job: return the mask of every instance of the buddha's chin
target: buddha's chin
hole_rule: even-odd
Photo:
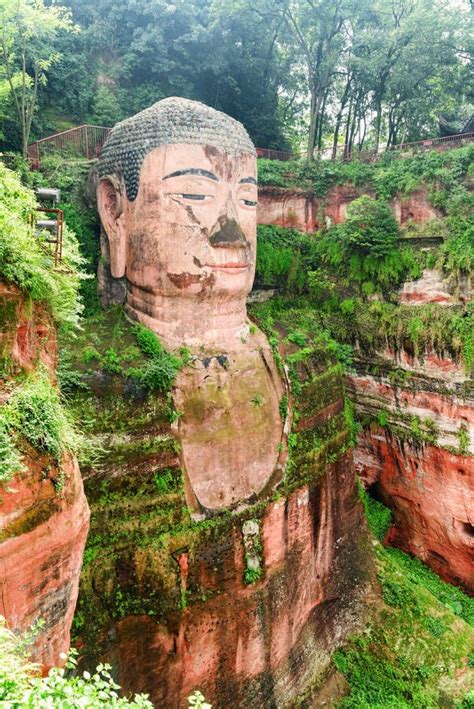
[[[237,266],[214,267],[212,271],[215,277],[215,282],[212,290],[221,295],[227,293],[231,296],[236,297],[246,297],[250,291],[252,286],[252,275],[248,266]]]

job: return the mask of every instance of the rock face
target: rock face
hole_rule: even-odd
[[[333,652],[364,621],[366,596],[372,580],[372,554],[363,515],[355,488],[354,472],[343,408],[343,390],[340,372],[328,356],[308,345],[301,351],[293,344],[295,395],[286,405],[300,417],[293,426],[289,466],[276,494],[263,491],[257,499],[197,521],[189,517],[178,448],[174,445],[165,395],[137,393],[135,399],[119,394],[117,374],[115,384],[101,389],[91,386],[88,393],[78,393],[73,405],[94,413],[89,419],[97,422],[90,435],[105,450],[102,464],[85,469],[86,488],[92,508],[91,532],[81,584],[77,617],[79,642],[86,667],[107,660],[124,691],[148,691],[157,707],[186,707],[188,695],[198,687],[215,707],[290,706],[301,696],[311,695],[311,685],[322,677]],[[128,421],[125,436],[121,422]]]
[[[319,485],[302,487],[284,499],[270,504],[259,521],[262,547],[262,580],[251,586],[244,584],[244,550],[242,530],[236,524],[224,535],[215,535],[189,552],[188,586],[200,588],[207,600],[199,602],[158,622],[147,616],[124,618],[113,627],[111,646],[105,656],[112,663],[126,691],[149,691],[156,706],[171,707],[184,706],[188,695],[198,687],[217,707],[236,706],[287,706],[325,669],[331,653],[354,628],[367,584],[361,572],[364,551],[360,545],[360,513],[355,503],[351,457],[345,457],[327,471]]]
[[[89,513],[77,462],[69,457],[62,461],[63,488],[59,495],[56,484],[58,471],[52,471],[45,475],[49,462],[47,458],[38,456],[32,451],[31,457],[25,458],[26,471],[9,483],[10,492],[2,493],[0,545],[1,591],[0,613],[6,618],[11,628],[16,631],[27,631],[39,618],[45,622],[39,631],[33,649],[33,658],[42,664],[45,671],[51,667],[63,664],[59,654],[69,651],[71,625],[77,598],[79,578],[88,527]]]
[[[389,531],[386,541],[418,557],[436,571],[445,580],[463,587],[467,592],[474,593],[474,517],[473,510],[474,488],[474,457],[459,455],[442,448],[428,444],[416,446],[393,436],[381,429],[361,434],[356,453],[356,466],[367,485],[374,485],[378,495],[394,511],[394,522]]]
[[[77,462],[71,455],[65,453],[59,465],[26,443],[22,445],[24,470],[2,486],[0,509],[0,581],[1,593],[0,612],[14,631],[25,631],[37,620],[42,619],[44,623],[37,635],[33,650],[33,658],[42,664],[45,670],[54,665],[61,664],[60,653],[68,651],[70,629],[76,603],[82,558],[88,529],[89,511]],[[26,302],[17,289],[1,284],[0,289],[0,308],[3,318],[2,327],[1,356],[10,373],[10,381],[19,372],[33,372],[40,365],[47,368],[53,380],[56,355],[56,341],[54,328],[48,315],[41,307]],[[0,393],[0,401],[6,401],[9,389],[5,386]]]
[[[259,201],[257,215],[258,224],[271,224],[279,226],[288,227],[311,233],[330,223],[337,224],[344,221],[349,204],[363,194],[375,195],[369,191],[355,188],[351,185],[339,185],[331,189],[324,198],[316,197],[310,190],[281,188],[263,186],[259,187]],[[392,207],[398,222],[402,225],[408,222],[423,223],[439,216],[436,210],[429,204],[428,195],[425,190],[419,190],[402,199],[398,198],[392,201]]]
[[[440,272],[436,269],[425,269],[420,279],[414,281],[406,282],[403,286],[400,296],[400,302],[406,304],[415,305],[424,305],[428,303],[435,303],[443,305],[451,305],[455,303],[455,300],[442,276]]]
[[[348,381],[360,416],[372,422],[360,434],[354,455],[357,471],[367,485],[393,512],[393,522],[386,541],[418,557],[448,581],[460,585],[468,592],[474,593],[474,393],[472,381],[455,361],[427,351],[417,359],[403,351],[397,353],[396,366],[386,351],[378,361],[379,374],[373,375],[374,362],[360,357],[356,364],[357,372]],[[408,373],[402,378],[399,373],[404,370]]]

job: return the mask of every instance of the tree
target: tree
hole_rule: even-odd
[[[69,10],[59,6],[46,6],[43,0],[0,0],[0,81],[7,84],[13,101],[21,132],[22,155],[26,157],[32,122],[37,103],[39,87],[46,85],[49,68],[60,60],[61,56],[54,48],[54,43],[60,31],[70,31],[74,29]]]

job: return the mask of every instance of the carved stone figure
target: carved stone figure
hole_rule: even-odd
[[[281,479],[283,423],[278,412],[284,388],[269,345],[264,335],[247,321],[246,298],[251,289],[255,273],[257,184],[255,148],[243,126],[228,116],[197,102],[169,97],[114,127],[99,161],[98,208],[109,245],[105,252],[113,279],[125,279],[127,313],[156,332],[169,350],[186,345],[195,355],[193,362],[179,375],[174,392],[175,406],[180,414],[178,428],[188,503],[199,511],[219,509],[249,499]]]

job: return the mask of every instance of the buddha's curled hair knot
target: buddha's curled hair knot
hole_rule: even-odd
[[[112,130],[99,159],[99,177],[110,175],[123,176],[128,199],[133,202],[138,193],[140,168],[146,155],[161,145],[181,143],[209,146],[231,156],[246,155],[256,155],[256,150],[247,132],[241,123],[223,113],[198,102],[176,97],[171,97],[160,101],[132,117],[117,124]]]

